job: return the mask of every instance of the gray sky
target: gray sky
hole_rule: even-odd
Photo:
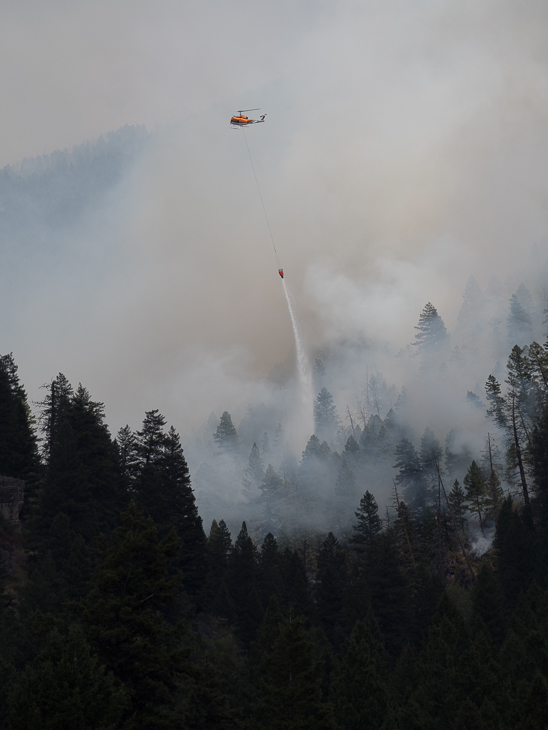
[[[247,131],[276,243],[309,348],[357,336],[404,345],[411,340],[424,303],[432,300],[450,328],[455,324],[464,285],[472,272],[484,287],[492,275],[517,281],[532,243],[546,248],[548,142],[548,5],[532,0],[380,0],[361,2],[142,1],[4,2],[0,5],[1,165],[73,145],[128,124],[160,125],[149,154],[112,196],[105,210],[73,242],[72,256],[58,262],[28,293],[26,307],[6,329],[1,352],[13,351],[27,389],[36,398],[38,385],[62,370],[75,384],[81,379],[96,399],[104,400],[114,430],[127,421],[136,426],[145,410],[158,407],[181,431],[206,419],[211,410],[235,409],[261,394],[261,379],[292,351],[292,334],[270,244],[241,132],[231,130],[227,122],[234,108],[261,106],[268,122]]]

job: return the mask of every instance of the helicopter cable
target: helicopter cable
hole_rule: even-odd
[[[281,268],[278,255],[275,244],[270,224],[259,184],[256,173],[250,150],[247,140],[244,128],[242,126],[242,131],[247,149],[253,172],[258,191],[267,225],[273,247],[275,255],[278,268]]]

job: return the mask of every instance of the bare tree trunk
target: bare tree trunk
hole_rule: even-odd
[[[414,571],[416,574],[416,565],[412,548],[407,529],[406,520],[402,518],[402,523],[409,551],[413,566]],[[395,485],[394,483],[394,488],[398,509],[398,513],[401,515],[399,496]]]
[[[492,479],[492,475],[496,475],[494,468],[492,448],[491,436],[488,432],[487,436],[488,438],[488,453],[490,468],[490,478],[493,482],[493,488],[491,496],[493,501],[493,506],[495,514],[495,522],[498,517],[498,499],[495,482]]]

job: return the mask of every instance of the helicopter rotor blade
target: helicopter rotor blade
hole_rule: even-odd
[[[252,109],[238,110],[239,114],[240,113],[248,111],[252,111],[259,110],[262,108],[254,108]]]

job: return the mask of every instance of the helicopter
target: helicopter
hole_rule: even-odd
[[[248,118],[244,113],[244,112],[260,110],[260,108],[256,108],[254,109],[240,110],[233,115],[230,121],[232,128],[244,127],[251,124],[261,123],[265,121],[266,114],[260,116],[260,119],[256,120]]]

